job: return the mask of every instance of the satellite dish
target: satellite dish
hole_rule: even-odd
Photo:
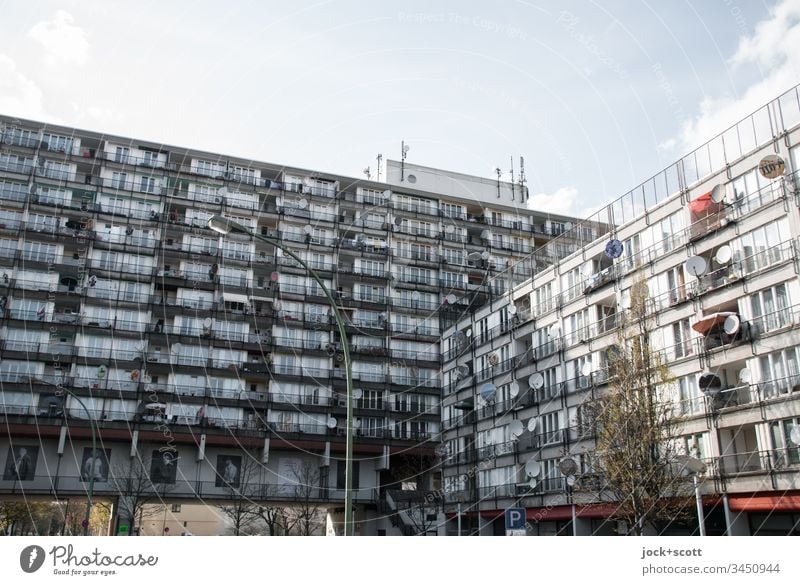
[[[362,398],[364,392],[360,389],[354,389],[352,395],[353,395],[353,399],[357,400]]]
[[[176,343],[172,345],[170,349],[172,354],[177,354],[179,353],[181,348],[181,344],[180,343]]]
[[[402,225],[402,221],[403,221],[402,217],[398,217],[400,216],[396,217],[395,217],[393,221],[394,225],[399,227],[400,226]]]
[[[582,366],[581,369],[581,374],[586,377],[589,377],[592,373],[592,362],[587,360]]]
[[[548,334],[551,338],[555,338],[560,336],[561,332],[561,328],[559,324],[558,323],[551,325],[548,330]]]
[[[621,241],[617,239],[611,239],[606,245],[605,249],[605,253],[608,258],[613,259],[619,258],[622,254],[624,250],[624,247]]]
[[[104,378],[107,372],[107,369],[105,365],[99,365],[96,372],[96,376],[99,380],[100,379]]]
[[[137,351],[142,351],[144,350],[146,346],[146,342],[143,340],[139,340],[136,344],[135,346]]]
[[[485,240],[490,239],[491,237],[491,232],[488,230],[483,230],[481,234],[481,238]]]
[[[308,205],[308,201],[304,198],[302,198],[297,201],[297,205],[299,209],[306,209]]]
[[[534,432],[537,426],[538,422],[538,421],[537,417],[533,417],[528,421],[527,428],[529,432]]]
[[[488,260],[490,257],[491,256],[489,252],[487,251],[483,251],[480,255],[481,259],[486,260]]]
[[[465,365],[461,365],[457,367],[458,374],[463,378],[469,375],[469,367]]]
[[[631,299],[629,294],[627,295],[622,295],[620,298],[619,304],[621,309],[623,310],[627,310],[630,308],[631,304]]]
[[[751,382],[752,376],[751,372],[748,368],[744,368],[739,371],[738,378],[740,382],[744,384],[748,384]]]
[[[212,326],[212,319],[209,317],[208,317],[204,319],[203,324],[203,328],[206,329],[210,329]]]
[[[455,228],[452,224],[448,224],[445,228],[445,232],[448,233],[453,233],[455,229]]]
[[[329,417],[327,420],[326,424],[329,429],[333,429],[336,428],[337,424],[337,420],[333,417]]]
[[[530,459],[525,465],[525,469],[526,475],[530,478],[534,478],[538,476],[541,472],[541,465],[539,461],[535,459]]]
[[[543,387],[544,383],[544,379],[541,373],[536,372],[530,376],[528,380],[529,386],[537,390]]]
[[[487,402],[493,399],[495,396],[497,388],[493,383],[487,383],[482,386],[480,390],[480,396]]]
[[[717,251],[715,255],[715,259],[716,263],[722,265],[726,264],[731,261],[732,257],[732,251],[731,247],[727,245],[722,245]]]
[[[576,483],[576,479],[574,475],[569,475],[570,476],[567,476],[565,482],[566,480],[567,485],[571,487]]]
[[[221,197],[227,197],[228,195],[228,189],[224,186],[217,189],[217,194]]]
[[[686,260],[685,266],[688,272],[693,276],[698,277],[702,275],[706,272],[707,266],[706,260],[700,256],[693,256]]]
[[[687,457],[684,461],[684,469],[690,474],[694,475],[704,473],[706,470],[706,465],[700,460],[694,457]]]
[[[513,398],[517,397],[519,394],[520,389],[518,383],[516,382],[512,382],[509,388],[510,396]]]
[[[493,366],[497,365],[499,362],[499,357],[497,353],[492,353],[488,355],[488,363]]]
[[[272,272],[270,276],[270,280],[273,282],[278,282],[278,281],[280,277],[280,273],[276,272]]]
[[[789,433],[789,437],[790,441],[796,445],[800,446],[800,426],[795,425]]]
[[[448,304],[455,304],[457,299],[456,300],[456,296],[453,294],[448,294],[445,300],[446,300]]]
[[[511,436],[515,438],[520,436],[524,431],[524,427],[523,423],[519,420],[513,420],[509,426],[509,432]]]
[[[572,476],[576,473],[577,469],[577,465],[575,461],[571,458],[565,458],[560,461],[558,465],[559,470],[563,475],[568,476]]]
[[[703,372],[699,377],[698,384],[702,392],[707,395],[716,395],[722,390],[722,382],[718,375],[711,372]]]
[[[471,328],[467,328],[464,333],[468,338],[472,336],[472,332]]]
[[[774,179],[784,174],[785,168],[785,163],[781,157],[774,154],[766,156],[760,160],[758,167],[762,176],[769,179]]]
[[[726,193],[725,190],[725,186],[722,184],[717,184],[712,190],[710,194],[712,201],[716,203],[721,203],[725,197]]]
[[[416,290],[411,293],[411,298],[414,300],[419,300],[420,296],[420,293]]]
[[[511,304],[508,308],[508,313],[512,315],[514,315],[517,313],[517,309],[516,305]]]
[[[280,310],[282,306],[280,301],[277,300],[273,302],[273,308],[276,310]]]
[[[308,225],[304,226],[303,230],[305,234],[310,234],[313,232],[313,228],[311,225]]]
[[[535,489],[538,484],[537,480],[535,479],[530,479],[528,483],[528,484],[531,489]]]
[[[360,420],[358,419],[357,419],[353,421],[352,426],[355,429],[360,428],[361,424]]]
[[[470,252],[467,257],[470,261],[476,262],[482,259],[481,253],[477,252]]]
[[[738,315],[729,315],[725,320],[723,324],[723,328],[726,334],[730,335],[734,335],[739,331],[741,323]]]

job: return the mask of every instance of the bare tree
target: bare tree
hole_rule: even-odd
[[[255,458],[246,453],[239,472],[238,485],[229,485],[224,488],[230,497],[228,501],[217,505],[218,509],[232,522],[232,532],[235,537],[244,534],[258,534],[257,526],[259,521],[262,517],[261,507],[257,501],[265,496],[262,492],[263,478],[263,465]]]
[[[119,496],[118,507],[120,517],[129,521],[129,530],[128,535],[134,535],[135,529],[141,527],[136,523],[147,517],[152,517],[163,513],[164,509],[163,501],[166,494],[172,489],[172,485],[167,483],[153,483],[148,470],[140,457],[133,457],[125,464],[112,465],[109,479],[114,485]],[[152,505],[155,501],[159,505]]]
[[[646,284],[641,280],[632,285],[630,309],[621,328],[617,347],[608,352],[610,381],[607,393],[597,399],[593,409],[596,435],[596,449],[593,459],[594,472],[600,476],[600,489],[615,501],[615,512],[612,517],[626,522],[629,533],[641,535],[646,527],[653,528],[686,516],[692,505],[690,482],[681,472],[681,455],[674,443],[676,421],[669,390],[673,381],[661,353],[652,348],[650,333],[652,318]]]
[[[293,503],[288,510],[289,522],[292,526],[288,527],[287,533],[291,533],[293,528],[295,534],[303,536],[319,535],[323,527],[326,510],[320,506],[319,494],[321,474],[317,465],[312,461],[304,460],[294,465],[291,472],[295,482]]]
[[[289,535],[293,527],[293,520],[288,507],[277,505],[266,505],[258,507],[258,515],[263,521],[269,536]]]

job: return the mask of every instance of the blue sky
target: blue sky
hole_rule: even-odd
[[[0,112],[354,176],[375,165],[376,154],[398,159],[401,139],[411,146],[408,161],[485,176],[524,155],[533,202],[553,211],[579,213],[617,197],[687,151],[800,80],[800,0],[773,2],[702,1],[552,2],[537,1],[381,3],[334,0],[326,2],[0,2]]]

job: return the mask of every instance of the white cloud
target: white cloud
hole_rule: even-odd
[[[0,53],[0,111],[8,115],[36,119],[45,119],[50,117],[44,113],[43,100],[43,93],[36,83],[28,78],[18,71],[15,61],[6,55]]]
[[[534,194],[529,197],[527,204],[529,208],[540,212],[558,214],[569,215],[573,213],[574,206],[577,201],[578,190],[575,187],[569,186],[558,188],[553,194],[542,193]]]
[[[58,65],[84,65],[88,59],[90,45],[86,37],[85,31],[80,27],[75,25],[73,16],[64,10],[58,10],[51,20],[42,21],[34,25],[28,32],[28,36],[40,43],[45,52],[44,57],[45,64],[53,66]]]
[[[753,35],[741,38],[736,52],[729,62],[734,68],[746,65],[754,65],[759,67],[763,75],[762,79],[752,84],[739,97],[723,96],[705,98],[700,105],[700,113],[683,126],[679,140],[680,146],[686,150],[696,147],[710,139],[795,85],[800,77],[800,53],[797,49],[800,44],[800,0],[784,0],[770,10],[770,16],[756,25]]]

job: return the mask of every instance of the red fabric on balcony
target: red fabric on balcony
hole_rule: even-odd
[[[691,212],[696,215],[706,215],[719,212],[722,208],[721,204],[714,202],[711,197],[711,192],[708,192],[691,201],[688,205]]]
[[[720,312],[709,315],[702,318],[692,325],[692,328],[696,331],[704,335],[716,327],[722,326],[726,318],[736,313],[732,312],[729,312]]]

